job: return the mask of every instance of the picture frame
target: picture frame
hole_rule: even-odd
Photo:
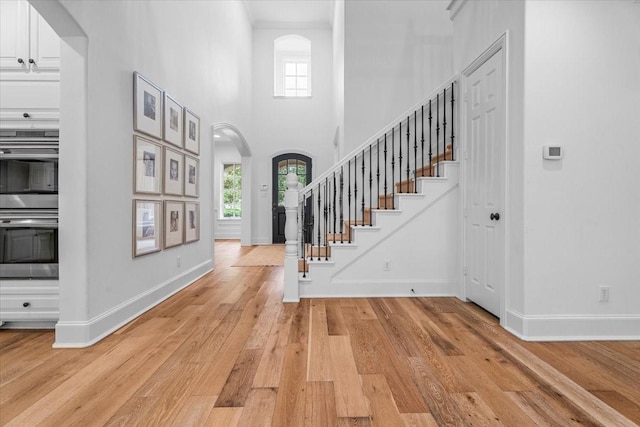
[[[164,187],[163,185],[164,194],[183,196],[183,191],[184,175],[183,171],[184,165],[184,155],[177,151],[169,148],[165,146],[164,149]]]
[[[163,107],[163,92],[161,88],[139,73],[134,71],[134,89],[133,124],[134,130],[159,139],[162,139],[162,127],[163,121],[162,117]]]
[[[192,202],[184,202],[185,209],[184,222],[184,232],[185,236],[184,241],[185,243],[189,243],[200,240],[200,214],[199,203],[191,201]]]
[[[184,159],[184,196],[191,197],[199,197],[199,160],[195,158],[185,154]]]
[[[184,202],[178,201],[164,200],[164,249],[184,244]]]
[[[168,143],[183,149],[183,119],[184,121],[183,107],[173,98],[165,92],[164,94],[163,111],[164,116],[163,135],[163,139]]]
[[[162,247],[162,223],[163,216],[162,201],[151,200],[133,199],[132,229],[132,254],[134,258],[148,254],[161,251]]]
[[[184,149],[194,154],[199,155],[200,141],[200,118],[196,115],[190,110],[184,106]]]
[[[143,137],[138,135],[134,135],[134,193],[161,194],[162,190],[162,169],[163,171],[162,154],[163,150],[161,145]]]

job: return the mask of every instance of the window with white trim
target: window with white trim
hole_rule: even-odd
[[[274,96],[289,97],[311,97],[311,41],[299,35],[287,35],[274,40]]]
[[[223,165],[223,176],[221,182],[222,186],[221,191],[222,195],[221,200],[221,218],[225,218],[234,219],[241,218],[242,214],[242,193],[241,189],[242,181],[242,169],[241,164],[231,163]]]

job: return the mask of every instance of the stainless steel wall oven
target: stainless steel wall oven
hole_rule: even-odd
[[[59,131],[55,130],[0,130],[0,279],[58,279],[58,175]]]

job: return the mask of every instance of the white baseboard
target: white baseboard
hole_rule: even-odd
[[[75,321],[67,322],[61,321],[56,324],[56,330],[54,348],[82,348],[89,347],[142,314],[191,284],[214,269],[211,259],[196,266],[117,306],[106,312],[87,321]]]
[[[581,341],[604,340],[640,340],[640,316],[636,315],[588,316],[564,315],[549,316],[539,315],[524,315],[508,309],[503,327],[521,339],[527,341]]]
[[[313,280],[307,282],[301,281],[299,286],[300,292],[300,298],[352,298],[385,297],[445,297],[454,296],[453,291],[454,287],[453,283],[441,282],[429,282],[388,280],[375,282],[369,281],[364,282],[356,281],[346,281],[334,282],[328,285],[313,285]]]

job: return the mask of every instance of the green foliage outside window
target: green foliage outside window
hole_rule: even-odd
[[[240,218],[242,214],[242,196],[241,192],[242,176],[242,172],[241,165],[237,164],[224,164],[223,181],[223,218]]]

